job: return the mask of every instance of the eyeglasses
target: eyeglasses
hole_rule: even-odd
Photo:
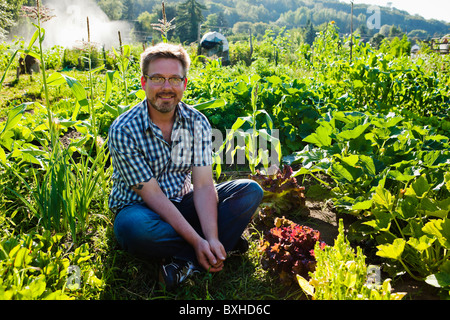
[[[144,75],[152,84],[157,85],[163,85],[168,79],[168,81],[171,86],[177,86],[181,84],[184,81],[185,77],[171,77],[167,78],[159,76],[154,76]]]

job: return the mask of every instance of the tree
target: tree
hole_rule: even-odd
[[[217,14],[217,18],[218,26],[221,27],[228,27],[228,22],[223,12],[221,11]]]
[[[209,14],[206,19],[206,26],[211,27],[209,28],[214,28],[218,26],[218,15],[215,13],[211,14]]]
[[[232,30],[233,34],[238,34],[243,33],[248,35],[250,31],[254,31],[252,29],[252,23],[250,22],[238,22],[234,24]]]
[[[388,37],[389,35],[390,30],[391,26],[392,25],[386,25],[386,24],[382,26],[381,27],[379,31],[379,34],[383,35],[384,37]]]
[[[304,30],[304,42],[312,46],[313,43],[315,38],[316,34],[314,27],[311,21],[308,19],[306,26]]]
[[[100,0],[98,3],[99,6],[111,20],[119,20],[121,19],[123,14],[127,12],[126,8],[121,0]]]
[[[158,17],[157,13],[149,13],[148,11],[144,11],[137,17],[139,31],[140,31],[144,32],[147,36],[152,35],[153,31],[152,23],[157,23],[158,21]]]
[[[393,38],[396,37],[400,38],[403,37],[404,33],[401,29],[393,25],[392,25],[389,31],[389,38]]]
[[[380,33],[377,33],[371,38],[370,43],[374,48],[379,49],[380,46],[382,42],[385,38],[385,36],[384,35]]]
[[[0,0],[0,40],[4,40],[3,39],[7,33],[7,29],[14,24],[14,19],[13,21],[14,14],[13,10],[14,10],[13,6],[8,3],[4,0]]]
[[[205,21],[202,11],[207,9],[206,5],[201,4],[195,0],[188,0],[178,6],[178,15],[176,23],[181,42],[192,42],[196,41],[198,37],[199,27],[200,24]]]

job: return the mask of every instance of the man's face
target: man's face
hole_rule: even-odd
[[[174,110],[177,105],[181,100],[187,83],[187,78],[178,85],[171,85],[167,79],[172,77],[183,78],[184,74],[181,62],[175,59],[163,58],[158,58],[150,63],[147,71],[145,74],[149,77],[162,77],[167,78],[165,82],[161,84],[152,83],[149,78],[142,76],[141,79],[142,88],[146,93],[147,99],[151,107],[162,113],[168,113]]]

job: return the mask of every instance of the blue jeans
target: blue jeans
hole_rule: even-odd
[[[116,216],[114,224],[114,232],[117,240],[122,249],[139,258],[146,260],[156,258],[173,257],[191,261],[198,265],[195,252],[192,246],[188,243],[167,223],[156,213],[151,210],[143,203],[139,203],[123,207]],[[263,190],[255,181],[248,179],[237,180],[220,183],[215,186],[218,194],[218,229],[219,239],[227,252],[232,250],[261,202],[263,195]],[[192,192],[183,197],[182,202],[173,202],[180,212],[198,233],[203,237],[199,220],[195,209]]]

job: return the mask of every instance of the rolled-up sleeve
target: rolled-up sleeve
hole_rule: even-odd
[[[121,180],[129,187],[130,187],[139,183],[149,181],[154,175],[143,153],[135,139],[127,132],[118,128],[111,128],[109,132],[108,145],[110,152],[113,167],[117,172]]]

